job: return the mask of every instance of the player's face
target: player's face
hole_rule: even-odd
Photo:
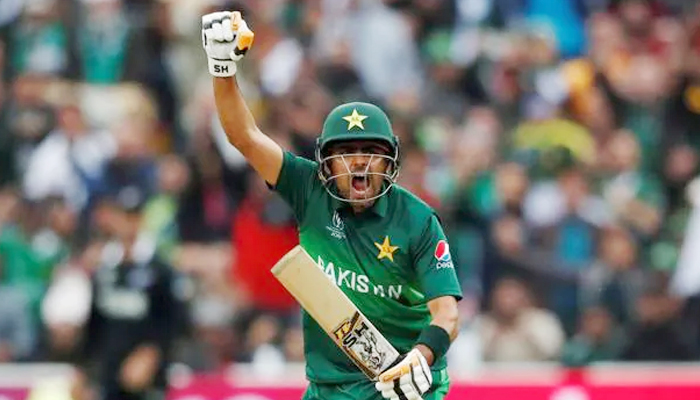
[[[339,194],[345,198],[355,202],[376,197],[382,190],[383,182],[386,176],[390,160],[388,156],[391,148],[381,142],[365,141],[354,141],[337,144],[330,149],[330,167],[332,176],[337,176],[335,182]]]

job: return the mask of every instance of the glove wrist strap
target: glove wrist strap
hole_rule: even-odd
[[[212,76],[219,77],[231,77],[235,75],[237,70],[237,66],[235,62],[231,60],[217,60],[212,58],[208,58],[208,62],[209,72]]]
[[[448,332],[436,325],[429,325],[423,329],[416,343],[417,344],[422,344],[428,347],[433,352],[434,358],[434,363],[446,354],[450,346],[451,342]]]

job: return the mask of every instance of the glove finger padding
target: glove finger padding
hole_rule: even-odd
[[[226,40],[222,27],[222,23],[227,20],[230,21],[231,15],[233,13],[225,11],[226,12],[217,12],[206,15],[202,17],[202,30],[204,34],[203,36],[207,41],[203,42],[204,46],[213,45],[208,41],[218,41],[220,42]],[[226,41],[233,41],[233,34],[231,38]]]
[[[233,41],[235,37],[235,33],[232,27],[232,23],[230,18],[226,18],[222,20],[221,25],[222,33],[224,42],[225,41]]]
[[[385,399],[400,400],[420,399],[422,395],[429,390],[432,384],[432,375],[427,362],[421,353],[417,350],[411,350],[401,362],[386,371],[379,376],[379,380],[375,385],[375,387]]]

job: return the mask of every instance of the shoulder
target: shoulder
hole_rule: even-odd
[[[302,156],[293,153],[289,151],[284,152],[282,169],[278,179],[277,188],[283,191],[296,191],[302,188],[309,196],[311,192],[317,192],[324,186],[319,176],[319,166],[318,162]]]
[[[293,153],[291,151],[285,150],[284,153],[284,164],[293,164],[299,167],[312,169],[316,171],[318,167],[318,163],[315,161]]]
[[[283,161],[278,182],[283,188],[288,186],[293,187],[297,187],[301,185],[306,188],[308,188],[321,182],[318,176],[318,162],[293,153],[286,150],[283,154]]]
[[[434,216],[440,219],[436,211],[424,201],[414,194],[405,188],[395,183],[391,191],[392,199],[398,211],[402,214],[401,217],[408,216],[411,220],[424,222]]]

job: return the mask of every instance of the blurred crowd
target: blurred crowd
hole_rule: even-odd
[[[138,211],[142,233],[154,239],[157,254],[181,277],[175,289],[188,302],[179,324],[175,359],[197,370],[217,370],[232,362],[250,362],[265,369],[303,360],[297,304],[272,279],[268,268],[297,242],[292,212],[249,169],[241,155],[228,144],[215,113],[211,83],[200,39],[200,16],[210,11],[240,9],[256,34],[255,45],[239,68],[238,81],[262,130],[286,148],[310,158],[325,115],[338,103],[353,100],[374,101],[386,110],[401,141],[402,170],[399,182],[437,209],[445,224],[466,296],[460,304],[465,333],[450,354],[457,362],[471,356],[488,362],[560,361],[572,366],[598,361],[683,361],[700,359],[700,308],[696,297],[680,296],[669,290],[692,207],[685,189],[698,172],[700,157],[700,5],[688,0],[28,0],[0,1],[0,242],[0,361],[75,361],[89,310],[91,276],[104,263],[106,245],[118,232],[126,203],[104,199],[124,199],[135,193],[145,199]]]

